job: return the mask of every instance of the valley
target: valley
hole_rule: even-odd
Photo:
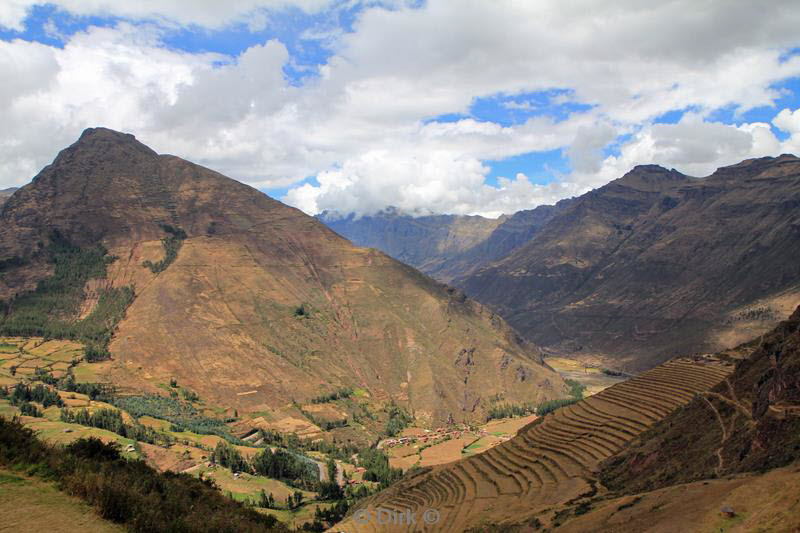
[[[0,435],[0,533],[800,533],[800,31],[800,2],[665,1],[239,0],[234,1],[0,0]]]
[[[298,529],[319,519],[318,512],[329,511],[342,501],[349,505],[374,492],[409,469],[451,462],[470,454],[479,453],[513,437],[519,429],[535,419],[537,415],[495,420],[476,426],[453,426],[433,430],[411,427],[399,430],[398,436],[385,438],[376,445],[378,463],[363,458],[364,451],[351,444],[337,444],[338,428],[324,430],[303,419],[276,429],[252,431],[260,422],[247,417],[225,417],[226,409],[209,404],[176,381],[161,385],[165,396],[133,394],[130,389],[117,390],[107,379],[110,362],[85,362],[85,348],[77,342],[25,337],[1,337],[0,342],[0,417],[20,417],[20,421],[47,444],[66,445],[88,437],[118,445],[123,458],[142,461],[159,471],[171,471],[213,481],[223,494],[276,517],[281,522]],[[307,462],[310,470],[302,480],[289,477],[279,479],[254,472],[251,466],[238,466],[221,459],[220,450],[235,450],[234,455],[252,464],[257,455],[280,449]],[[339,392],[301,407],[319,414],[326,409],[335,411],[361,393]],[[15,391],[20,387],[33,392],[29,401]],[[88,418],[71,420],[85,410]],[[300,504],[291,503],[298,494],[303,496]],[[109,417],[108,412],[119,413],[119,420]],[[339,489],[323,488],[332,481]],[[36,389],[54,392],[42,396]],[[320,491],[334,491],[334,498]],[[370,412],[362,406],[361,414]],[[381,456],[387,463],[381,467]]]
[[[223,507],[248,530],[392,531],[362,517],[388,512],[420,517],[433,508],[436,519],[410,529],[437,531],[585,530],[590,516],[611,528],[662,515],[699,490],[689,522],[717,523],[699,506],[735,502],[742,514],[722,527],[749,524],[754,515],[738,496],[745,487],[794,482],[796,411],[794,354],[797,316],[769,331],[797,306],[791,232],[784,229],[768,255],[735,262],[746,247],[729,245],[727,259],[745,268],[737,278],[709,253],[687,252],[700,237],[673,219],[667,232],[662,195],[676,194],[694,210],[701,181],[648,165],[584,197],[488,223],[478,217],[416,220],[392,211],[371,219],[343,219],[379,243],[390,234],[397,251],[423,240],[430,246],[407,257],[466,290],[443,284],[374,249],[355,246],[313,218],[208,169],[151,150],[131,136],[100,128],[88,130],[28,185],[13,193],[0,214],[0,412],[6,432],[16,424],[35,433],[22,437],[55,468],[108,468],[72,460],[87,446],[109,456],[120,475],[147,476],[177,483],[178,494],[199,482],[210,490],[209,528]],[[800,167],[791,155],[723,168],[706,183],[719,183],[724,196],[700,207],[725,211],[746,182],[751,191],[773,185],[776,195],[794,192]],[[670,242],[671,261],[688,262],[701,277],[639,275],[629,269],[663,262],[664,242]],[[762,196],[763,224],[784,228],[795,215]],[[691,306],[692,312],[666,322],[646,317],[655,301],[664,317]],[[734,285],[728,297],[704,287],[707,278]],[[614,313],[630,304],[637,310],[634,317],[615,323]],[[125,495],[113,500],[139,506],[141,495],[118,487]],[[541,349],[525,323],[530,321],[547,334]],[[605,319],[587,324],[582,311],[594,306]],[[720,233],[742,231],[743,221],[733,221]],[[26,465],[24,453],[2,466]],[[787,502],[773,499],[762,504],[778,509]],[[91,493],[76,476],[74,491]],[[158,507],[164,518],[181,507]],[[760,269],[758,284],[746,270]]]
[[[582,195],[497,220],[493,230],[470,241],[468,250],[454,251],[447,246],[449,240],[432,232],[421,240],[407,228],[415,224],[444,231],[455,223],[444,216],[425,218],[394,212],[356,218],[320,216],[331,228],[359,244],[376,247],[392,255],[410,258],[411,263],[436,278],[449,283],[504,317],[521,335],[547,350],[570,357],[602,358],[606,367],[635,374],[675,356],[731,348],[771,329],[800,303],[800,275],[794,253],[800,246],[798,210],[800,159],[790,154],[752,159],[721,168],[706,177],[695,177],[656,165],[638,165],[621,177]],[[456,270],[466,253],[471,259],[468,267],[448,273],[430,265],[440,262]],[[482,222],[490,228],[492,220]]]

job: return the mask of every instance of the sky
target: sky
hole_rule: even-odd
[[[495,217],[578,195],[616,179],[638,164],[659,164],[698,177],[747,158],[800,152],[800,8],[796,1],[674,0],[661,2],[576,0],[538,1],[512,0],[192,0],[54,0],[45,4],[32,0],[2,0],[0,12],[0,188],[24,185],[88,127],[102,126],[128,132],[158,152],[174,154],[219,171],[313,215],[325,210],[364,215],[392,206],[411,214],[452,213]]]

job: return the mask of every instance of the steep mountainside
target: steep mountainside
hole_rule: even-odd
[[[414,412],[420,423],[483,418],[491,396],[500,396],[509,402],[533,402],[566,395],[566,387],[556,373],[542,363],[538,348],[525,342],[497,316],[474,302],[379,252],[355,247],[314,219],[234,180],[176,157],[157,154],[128,135],[100,128],[88,130],[3,206],[0,223],[0,298],[8,303],[0,327],[32,334],[43,328],[96,342],[101,352],[105,338],[92,324],[113,324],[126,301],[124,287],[132,288],[134,297],[109,346],[113,361],[106,365],[108,379],[131,390],[157,390],[172,378],[214,404],[260,413],[269,420],[271,410],[288,408],[346,385],[379,404],[394,401]],[[104,253],[99,242],[110,252],[84,286],[80,273],[85,257]],[[67,294],[80,296],[80,306],[49,307],[41,302]],[[59,281],[39,286],[34,296],[25,292],[45,278]],[[50,322],[41,327],[41,313],[49,314]]]
[[[1,190],[0,191],[0,206],[2,206],[11,196],[17,189],[12,187],[13,188],[9,188]]]
[[[600,478],[609,489],[630,493],[708,478],[753,471],[762,471],[786,465],[800,458],[800,306],[791,317],[772,331],[742,348],[753,353],[738,363],[734,372],[724,381],[708,392],[699,396],[645,433],[623,453],[604,464]]]
[[[469,295],[492,307],[528,338],[541,345],[612,356],[631,369],[647,368],[677,353],[714,350],[737,344],[765,331],[790,313],[800,300],[800,264],[796,257],[800,244],[800,159],[786,155],[776,158],[761,158],[722,168],[707,178],[696,179],[656,166],[639,166],[623,177],[564,205],[530,240],[505,257],[453,282]]]
[[[437,215],[416,217],[400,213],[391,208],[372,216],[356,217],[352,214],[344,218],[328,212],[317,216],[332,229],[358,245],[376,248],[399,260],[411,265],[441,281],[448,282],[452,279],[465,276],[491,261],[503,257],[528,240],[552,217],[557,208],[553,206],[541,206],[533,210],[521,211],[511,216],[503,216],[497,219],[488,219],[478,216]]]

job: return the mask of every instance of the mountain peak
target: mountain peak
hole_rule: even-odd
[[[82,157],[88,155],[95,155],[100,159],[113,158],[119,156],[121,152],[128,157],[134,153],[155,157],[157,153],[137,140],[132,134],[101,127],[86,128],[76,142],[61,152],[56,160],[56,164],[63,155],[73,156],[79,153]]]
[[[116,139],[130,142],[136,140],[135,136],[132,134],[121,132],[103,127],[92,127],[84,129],[77,142],[84,142],[96,139]]]
[[[656,164],[643,164],[636,166],[630,171],[620,178],[610,183],[624,186],[633,189],[645,191],[653,191],[660,190],[664,187],[689,179],[687,176],[674,169],[668,169]]]

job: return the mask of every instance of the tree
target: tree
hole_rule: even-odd
[[[336,481],[337,470],[335,461],[333,459],[329,459],[327,463],[327,467],[328,477],[329,481],[334,482]]]
[[[300,507],[302,503],[303,498],[303,494],[299,491],[295,491],[293,495],[289,496],[292,501],[292,506],[291,504],[290,508],[293,509]]]

